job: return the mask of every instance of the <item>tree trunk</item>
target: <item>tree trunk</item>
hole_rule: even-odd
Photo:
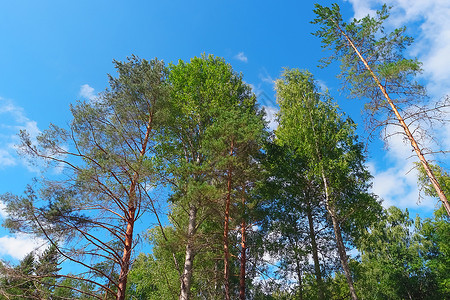
[[[224,255],[224,279],[225,299],[230,300],[229,285],[229,265],[228,267],[229,259],[229,243],[228,239],[229,223],[229,213],[231,198],[231,180],[232,176],[231,174],[231,170],[228,171],[227,188],[228,190],[225,202],[225,212],[224,231],[223,235]]]
[[[196,217],[197,209],[194,205],[190,205],[189,210],[188,233],[187,231],[188,241],[186,247],[185,259],[184,268],[183,274],[181,278],[181,290],[179,300],[188,300],[190,295],[190,289],[192,276],[193,262],[195,254],[193,240],[193,236],[196,230]]]
[[[345,246],[343,242],[342,235],[340,229],[339,222],[338,222],[335,214],[334,209],[331,209],[330,214],[332,219],[333,227],[335,233],[335,237],[336,241],[341,264],[343,268],[349,288],[351,296],[352,299],[356,300],[358,299],[354,288],[350,270],[349,268],[347,256]]]
[[[133,234],[135,219],[136,205],[136,188],[138,184],[139,176],[140,175],[136,170],[131,180],[130,188],[128,194],[128,212],[126,218],[127,222],[127,226],[125,236],[125,242],[124,251],[121,263],[121,269],[119,277],[117,297],[115,298],[118,300],[124,300],[126,290],[127,278],[129,270],[133,238]],[[149,113],[149,118],[146,127],[146,133],[144,138],[142,142],[142,146],[139,155],[139,160],[142,161],[147,150],[147,147],[151,131],[152,131],[153,117],[153,113],[151,110]]]
[[[341,232],[338,220],[337,219],[335,210],[333,205],[330,201],[328,183],[328,181],[322,169],[322,177],[324,185],[325,191],[325,200],[326,208],[331,217],[337,246],[342,268],[343,268],[350,291],[351,299],[356,300],[358,299],[354,288],[350,270],[348,265],[348,261],[346,251]]]
[[[125,245],[122,259],[121,264],[121,269],[119,277],[117,297],[115,298],[118,300],[125,300],[125,295],[127,282],[127,278],[129,270],[131,254],[132,247],[133,233],[135,218],[135,207],[131,207],[128,213],[127,222],[127,227],[125,235]]]
[[[246,224],[245,217],[243,217],[241,223],[241,245],[240,266],[240,278],[239,299],[241,300],[245,300],[245,294],[246,286],[245,282],[246,272]],[[243,211],[245,208],[245,197],[242,197],[242,203]]]
[[[363,57],[354,43],[342,29],[336,24],[337,27],[348,42],[371,75],[378,87],[381,91],[387,101],[409,140],[412,147],[418,157],[428,176],[448,215],[450,216],[450,204],[434,174],[423,154],[421,149],[418,145],[415,139],[410,131],[408,126],[405,122],[403,118],[400,114],[396,106],[388,94],[385,88],[381,83],[377,76],[370,67],[365,58]]]
[[[224,279],[225,299],[230,300],[229,276],[229,243],[228,239],[229,223],[230,205],[231,201],[232,181],[232,168],[233,167],[229,166],[227,174],[227,194],[225,200],[225,206],[224,229],[223,237],[224,253]],[[229,154],[231,158],[233,153],[234,147],[233,141],[231,141],[230,150]]]
[[[298,258],[297,253],[295,254],[296,270],[298,278],[299,296],[298,300],[303,300],[303,288],[302,273],[300,263]],[[296,245],[293,246],[296,247]]]
[[[324,168],[325,167],[321,166],[321,174],[325,192],[325,201],[326,209],[330,215],[332,219],[333,226],[335,234],[335,238],[337,245],[341,263],[346,277],[352,300],[358,300],[354,287],[347,259],[345,245],[344,247],[342,236],[339,225],[333,205],[330,201],[330,194],[328,180],[325,174]],[[322,162],[322,156],[319,150],[319,145],[314,127],[314,121],[310,112],[310,119],[315,138],[316,150],[317,158],[320,165]]]
[[[309,200],[307,200],[307,215],[309,226],[309,232],[311,241],[312,253],[316,278],[317,286],[318,296],[320,300],[325,300],[324,291],[324,287],[321,275],[319,258],[318,257],[318,249],[316,240],[315,236],[314,223],[313,221],[311,205]]]

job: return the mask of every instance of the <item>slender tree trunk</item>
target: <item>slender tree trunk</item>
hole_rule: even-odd
[[[349,288],[352,300],[353,299],[358,299],[354,288],[350,270],[349,268],[347,256],[345,247],[343,241],[341,232],[340,227],[335,214],[334,209],[331,209],[330,215],[331,215],[337,246],[340,259]]]
[[[128,213],[127,222],[127,227],[125,237],[125,245],[121,263],[121,272],[120,270],[118,289],[117,296],[116,300],[121,300],[125,299],[125,295],[127,282],[127,278],[129,270],[131,254],[132,247],[133,233],[135,218],[135,207],[131,207]]]
[[[218,260],[216,260],[214,264],[214,295],[217,295],[218,285],[218,279],[220,275],[219,276],[218,267]]]
[[[344,245],[339,225],[333,205],[330,201],[330,194],[328,180],[325,174],[323,164],[321,167],[321,174],[324,186],[325,192],[325,202],[326,208],[332,219],[333,226],[337,245],[341,263],[346,277],[352,300],[358,300],[353,284],[353,282],[348,264],[345,246]],[[315,149],[317,157],[319,164],[322,164],[322,156],[321,152],[319,150],[319,144],[316,135],[314,121],[310,112],[310,119],[315,138],[316,149]]]
[[[186,246],[185,261],[183,274],[181,278],[181,290],[179,300],[188,300],[190,295],[190,289],[192,276],[193,266],[193,261],[195,256],[193,236],[194,236],[196,229],[196,219],[197,209],[194,205],[190,205],[189,210],[188,233],[187,231],[188,241]]]
[[[118,300],[124,300],[125,296],[128,272],[129,272],[131,254],[133,238],[134,222],[135,224],[136,216],[135,217],[137,201],[136,196],[136,190],[140,174],[136,171],[133,175],[128,193],[128,211],[126,216],[127,226],[125,236],[125,243],[124,250],[121,263],[121,269],[119,277],[117,297],[115,298]],[[142,161],[147,150],[147,147],[151,131],[152,131],[153,112],[149,112],[149,117],[146,128],[146,133],[144,138],[142,142],[142,146],[139,155],[139,160]]]
[[[240,278],[239,299],[241,300],[245,300],[245,295],[246,285],[245,281],[246,273],[246,224],[245,217],[243,217],[241,223],[241,245],[240,266]],[[245,207],[245,198],[243,195],[242,200],[242,208],[244,211]],[[244,189],[243,190],[245,193]]]
[[[232,169],[231,164],[228,169],[227,176],[227,194],[225,200],[225,206],[224,229],[223,237],[224,253],[224,279],[225,299],[230,300],[229,276],[229,243],[228,239],[229,223],[230,205],[231,201],[232,183]],[[231,158],[233,153],[234,147],[233,141],[231,141],[230,150],[229,154]]]
[[[229,265],[228,267],[229,259],[229,243],[228,239],[229,223],[229,213],[231,198],[231,179],[232,181],[231,169],[228,170],[227,188],[228,190],[225,202],[225,212],[224,231],[223,235],[224,255],[224,277],[225,299],[230,300],[229,283]]]
[[[324,287],[321,274],[320,268],[320,264],[318,256],[318,249],[315,235],[314,224],[312,214],[311,204],[309,200],[307,200],[307,215],[309,226],[309,232],[311,241],[312,253],[316,278],[317,286],[318,296],[320,300],[325,300],[324,291]]]
[[[335,210],[333,205],[330,201],[329,192],[328,181],[323,171],[322,172],[322,177],[324,185],[325,190],[325,194],[326,208],[331,217],[337,246],[342,268],[343,268],[350,291],[351,299],[356,300],[358,299],[354,288],[350,270],[347,257],[345,246],[343,242],[342,234],[340,228],[339,223],[337,219]]]
[[[299,300],[303,300],[303,288],[302,273],[300,264],[299,260],[297,256],[297,254],[295,254],[296,270],[298,278],[299,294]]]
[[[381,83],[377,76],[370,67],[367,61],[362,55],[354,43],[352,39],[336,24],[338,29],[348,42],[371,75],[387,101],[409,140],[411,145],[419,159],[425,170],[434,188],[449,216],[450,216],[450,204],[448,200],[427,161],[423,154],[421,149],[418,145],[415,139],[410,131],[408,126],[405,122],[403,118],[400,114],[396,106],[388,94],[385,88]]]

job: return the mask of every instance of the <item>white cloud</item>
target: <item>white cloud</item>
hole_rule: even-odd
[[[390,167],[381,171],[375,161],[369,162],[369,170],[374,177],[372,191],[384,200],[383,205],[385,207],[396,206],[400,208],[421,209],[431,211],[436,208],[437,200],[431,198],[424,195],[419,199],[420,192],[417,180],[418,176],[418,171],[414,167],[414,162],[417,161],[416,156],[411,151],[411,147],[408,143],[404,141],[402,135],[395,135],[388,139],[389,148],[384,156],[384,159]]]
[[[276,120],[276,113],[277,113],[279,109],[275,107],[263,105],[262,106],[266,113],[265,119],[268,123],[268,126],[270,130],[274,130],[278,127],[278,123]]]
[[[250,87],[255,95],[258,97],[263,91],[260,86],[260,84],[257,86],[253,85],[255,84],[247,83]]]
[[[94,91],[95,91],[94,88],[93,88],[87,84],[85,84],[81,86],[79,94],[80,96],[89,100],[93,100],[98,97],[97,96]]]
[[[17,234],[14,236],[6,236],[0,237],[0,255],[2,256],[7,255],[15,259],[19,260],[25,257],[27,254],[36,249],[42,250],[47,244],[45,240],[38,238],[33,238],[24,234]]]
[[[267,83],[273,86],[275,82],[274,80],[265,68],[263,68],[259,75],[260,78],[262,82]]]
[[[15,166],[17,163],[15,158],[11,153],[4,149],[0,149],[0,167],[2,167]]]
[[[245,63],[249,62],[248,61],[247,55],[246,57],[244,53],[245,52],[239,52],[238,54],[234,56],[234,58]]]
[[[30,135],[33,140],[40,132],[36,122],[27,118],[22,107],[15,105],[12,101],[4,99],[0,97],[0,168],[10,167],[18,164],[19,159],[16,153],[15,145],[19,143],[18,137],[17,135],[20,130],[26,130]]]
[[[376,14],[375,10],[371,8],[371,4],[375,1],[365,0],[345,0],[351,3],[354,11],[354,15],[353,17],[357,19],[360,19],[368,15],[372,16]]]
[[[6,205],[2,202],[0,200],[0,218],[5,218],[9,215],[6,212]]]
[[[383,2],[393,7],[387,25],[395,28],[406,25],[414,30],[415,43],[410,47],[409,51],[412,56],[417,56],[419,60],[423,62],[424,77],[428,82],[427,87],[432,96],[439,97],[450,93],[450,61],[449,57],[450,49],[450,11],[450,1],[446,0],[417,0],[413,1],[407,0],[346,0],[352,4],[355,13],[355,17],[360,17],[379,8]]]
[[[276,121],[276,113],[278,112],[279,108],[276,107],[275,100],[274,100],[270,97],[265,92],[261,87],[261,83],[257,86],[256,86],[252,84],[248,84],[252,89],[253,92],[256,96],[260,105],[265,110],[266,116],[265,114],[265,119],[268,123],[268,126],[270,130],[274,130],[277,128],[278,124]]]
[[[329,90],[328,86],[326,85],[325,81],[319,79],[317,80],[316,81],[316,82],[322,92],[325,92]]]

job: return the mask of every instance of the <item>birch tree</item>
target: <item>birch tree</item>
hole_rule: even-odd
[[[282,79],[276,80],[277,101],[280,107],[278,116],[279,126],[275,133],[277,142],[281,145],[292,148],[304,157],[308,163],[308,171],[321,180],[323,202],[334,230],[335,240],[342,268],[346,277],[350,293],[351,299],[357,299],[356,291],[354,287],[344,240],[344,234],[356,237],[358,228],[363,228],[373,221],[381,207],[373,195],[368,193],[370,175],[363,164],[364,160],[362,149],[362,144],[358,142],[355,132],[355,124],[348,118],[344,120],[336,105],[332,103],[328,95],[318,92],[311,73],[288,69],[283,72]]]

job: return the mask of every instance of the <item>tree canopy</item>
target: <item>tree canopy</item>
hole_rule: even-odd
[[[205,54],[188,60],[167,64],[157,59],[147,60],[132,56],[125,61],[113,61],[118,74],[108,75],[109,87],[97,97],[71,105],[72,121],[63,128],[52,124],[35,138],[26,131],[20,131],[19,152],[42,169],[41,177],[30,183],[22,194],[0,194],[8,215],[3,224],[9,230],[46,240],[46,245],[31,252],[17,263],[0,262],[0,299],[181,299],[321,299],[450,299],[450,224],[443,195],[448,194],[449,176],[444,167],[428,163],[404,120],[428,119],[428,114],[415,114],[408,106],[426,99],[424,89],[413,79],[421,70],[421,62],[404,57],[404,50],[412,41],[402,28],[388,33],[382,28],[389,11],[384,5],[377,15],[345,23],[336,4],[329,8],[316,4],[316,24],[322,27],[315,33],[333,53],[327,63],[335,59],[341,61],[341,75],[351,97],[366,98],[370,126],[385,126],[395,121],[409,139],[420,160],[418,183],[427,196],[440,197],[443,204],[430,219],[412,218],[407,210],[382,206],[382,199],[371,190],[372,181],[363,144],[356,133],[358,125],[339,107],[330,92],[322,89],[309,71],[286,67],[274,83],[279,110],[276,114],[277,129],[269,131],[264,110],[260,107],[253,89],[223,58]]]

